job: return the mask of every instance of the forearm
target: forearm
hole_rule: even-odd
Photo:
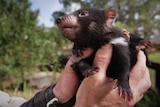
[[[53,90],[55,85],[51,86],[50,86],[44,90],[37,93],[35,95],[33,98],[21,105],[21,107],[46,107],[46,106],[48,102],[46,96],[46,92],[48,92],[48,90],[52,91]],[[75,103],[75,101],[76,99],[74,94],[71,99],[68,99],[70,100],[64,103],[58,102],[56,103],[56,107],[72,107]]]

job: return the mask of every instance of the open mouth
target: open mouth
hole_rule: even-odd
[[[69,29],[73,29],[73,26],[62,26],[61,28],[62,30]]]
[[[59,26],[62,32],[65,32],[73,30],[74,27],[72,26]]]
[[[62,34],[62,35],[72,41],[76,38],[76,34],[77,26],[71,23],[65,23],[63,22],[62,24],[62,22],[58,24],[58,28],[59,27]]]

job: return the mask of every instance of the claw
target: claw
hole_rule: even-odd
[[[77,56],[75,57],[79,57],[83,56],[83,51],[79,49],[75,50],[73,50],[73,55]]]
[[[86,48],[87,47],[76,45],[74,43],[74,46],[72,50],[73,55],[77,56],[75,57],[79,57],[83,56],[84,53],[83,53]]]
[[[121,98],[122,97],[123,91],[121,86],[118,86],[119,90],[119,94]]]
[[[129,102],[132,98],[133,100],[133,95],[130,89],[131,88],[125,88],[119,85],[118,87],[119,91],[119,93],[120,97],[125,99],[126,101],[126,98]]]
[[[128,94],[127,90],[123,90],[124,96],[125,101],[128,97]]]
[[[131,91],[129,91],[131,90],[127,91],[128,97],[128,101],[132,101],[130,100],[133,99],[133,95]]]
[[[90,68],[89,68],[86,70],[82,72],[82,75],[86,77],[87,77],[96,73],[100,70],[99,69],[98,67],[92,67]]]

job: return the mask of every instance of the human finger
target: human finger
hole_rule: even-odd
[[[67,102],[68,100],[72,98],[72,97],[75,93],[76,92],[78,87],[79,87],[80,82],[76,74],[71,67],[71,63],[72,65],[73,63],[71,60],[70,58],[66,65],[63,71],[60,76],[60,77],[58,81],[53,89],[53,91],[55,95],[59,100],[60,101],[63,103]]]
[[[110,45],[105,45],[103,46],[97,51],[94,59],[93,66],[99,67],[99,72],[98,72],[94,75],[92,75],[84,79],[81,84],[78,90],[78,92],[77,97],[81,99],[80,97],[83,95],[87,94],[87,96],[89,95],[96,94],[97,90],[102,89],[102,88],[107,81],[108,83],[106,76],[106,69],[110,62],[112,51],[112,46]],[[101,92],[99,96],[103,96],[106,91],[108,87],[104,89],[106,90],[100,91]],[[111,86],[115,83],[115,82],[116,81],[112,82]],[[91,91],[93,92],[87,93],[92,90],[91,89],[93,90]]]
[[[143,51],[139,51],[137,57],[136,67],[137,66],[146,66],[146,57]]]
[[[73,63],[79,62],[80,60],[88,57],[91,56],[92,52],[93,54],[94,49],[92,48],[87,47],[84,51],[83,49],[83,55],[78,56],[78,57],[74,55],[71,56],[70,59],[72,62]]]
[[[130,82],[130,85],[133,92],[133,100],[130,100],[132,101],[128,103],[132,106],[133,106],[143,98],[143,94],[151,87],[151,82],[150,78],[149,71],[147,68],[143,76],[142,77],[142,78],[136,80],[132,80],[132,82]]]
[[[139,101],[140,101],[143,96],[144,93],[150,88],[151,84],[150,76],[149,71],[146,65],[146,58],[143,52],[141,51],[139,51],[137,58],[137,63],[135,65],[132,69],[130,75],[130,83],[131,89],[133,92],[133,97],[134,97],[132,101],[131,100],[130,104],[133,105]]]
[[[139,51],[137,57],[137,61],[133,68],[131,69],[130,76],[131,80],[133,77],[133,80],[135,80],[139,79],[143,76],[145,71],[148,69],[146,65],[146,58],[145,54],[141,51]]]
[[[111,44],[107,44],[103,46],[99,49],[98,50],[96,53],[93,64],[93,66],[98,67],[99,67],[99,71],[104,72],[106,72],[106,70],[110,62],[112,55],[112,45]]]
[[[137,91],[137,96],[140,96],[148,90],[151,86],[151,81],[149,71],[149,69],[146,69],[144,72],[143,76],[140,76],[142,77],[138,80],[140,81],[132,80],[134,81],[138,82],[137,83],[135,87],[138,92]]]

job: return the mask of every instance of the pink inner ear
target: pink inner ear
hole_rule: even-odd
[[[112,9],[107,10],[105,11],[106,15],[107,16],[111,16],[115,17],[116,15],[116,11]]]

